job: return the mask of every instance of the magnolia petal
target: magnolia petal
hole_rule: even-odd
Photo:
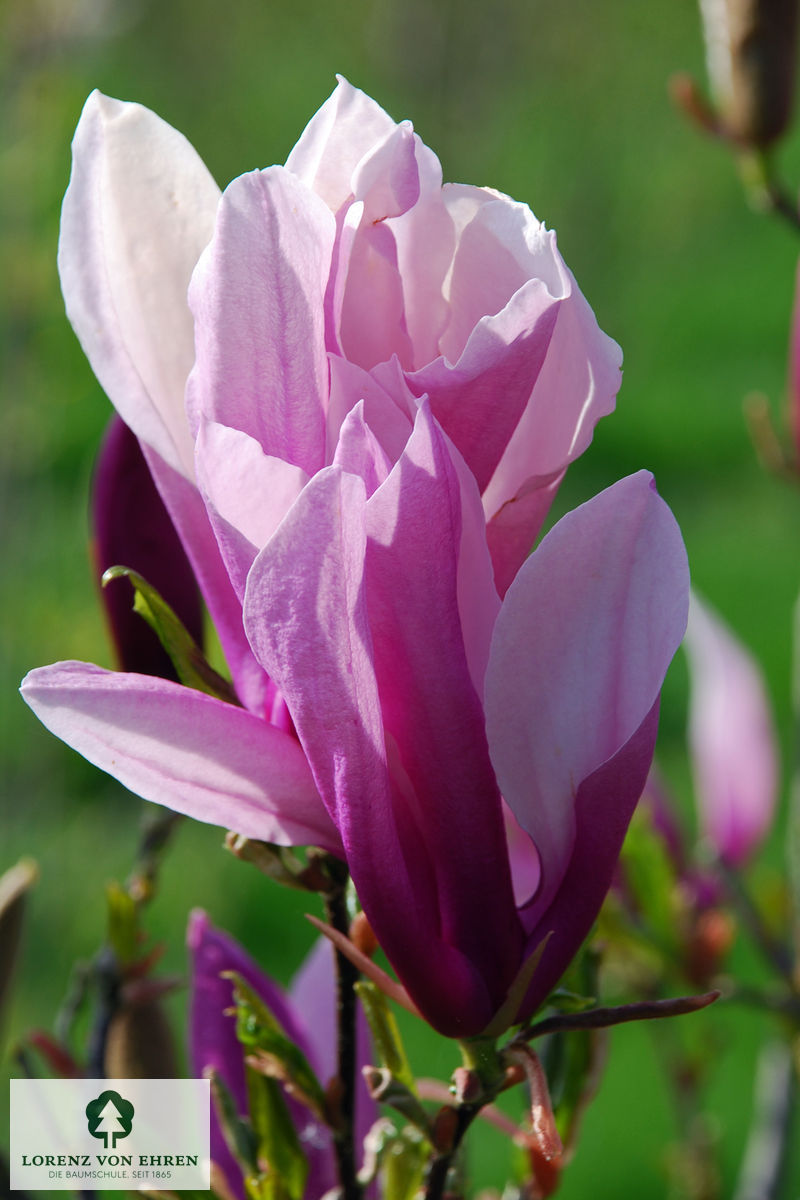
[[[282,459],[266,455],[257,441],[240,431],[212,422],[204,422],[199,429],[196,447],[196,458],[198,482],[232,584],[241,604],[244,597],[247,574],[259,550],[266,544],[308,481],[307,472]]]
[[[259,553],[248,578],[244,609],[245,627],[256,657],[283,693],[325,806],[337,822],[352,793],[365,794],[379,808],[388,787],[380,707],[372,664],[363,590],[366,497],[363,481],[332,466],[316,473],[266,547]]]
[[[423,404],[404,453],[387,480],[367,502],[367,595],[374,660],[395,788],[394,816],[401,838],[414,836],[415,859],[408,862],[410,893],[404,896],[406,881],[393,873],[392,895],[387,897],[385,864],[369,850],[374,828],[389,817],[368,800],[344,814],[340,827],[360,899],[379,940],[413,998],[431,1022],[444,1031],[483,1029],[516,971],[521,941],[515,914],[500,803],[486,744],[480,701],[470,681],[458,605],[458,573],[463,519],[460,482],[444,438]],[[491,571],[484,545],[485,573],[491,584]],[[491,888],[476,887],[476,881],[490,877]],[[458,853],[453,853],[454,830],[458,830]],[[479,500],[473,483],[475,509]]]
[[[352,188],[355,200],[363,202],[363,222],[376,223],[392,217],[398,217],[414,205],[419,198],[420,184],[416,155],[416,141],[411,122],[405,121],[397,125],[372,149],[360,161],[353,175]]]
[[[565,473],[561,471],[551,475],[542,477],[536,476],[529,478],[517,494],[505,502],[487,523],[486,534],[494,571],[494,581],[500,596],[504,596],[522,564],[530,553],[539,530],[544,522]]]
[[[222,559],[203,499],[197,487],[178,472],[174,470],[149,447],[143,446],[144,452],[152,475],[189,558],[220,639],[238,698],[250,712],[263,717],[268,713],[271,694],[270,682],[254,658],[243,629],[241,603],[237,597]]]
[[[637,730],[612,758],[579,784],[575,798],[575,837],[566,871],[552,902],[543,912],[538,900],[522,915],[528,935],[527,952],[531,953],[547,939],[517,1020],[526,1020],[544,1001],[578,951],[594,922],[610,886],[629,822],[645,784],[654,749],[658,722],[658,704],[657,700]]]
[[[778,782],[778,765],[775,734],[763,677],[756,662],[721,619],[693,593],[691,600],[685,646],[690,673],[689,741],[702,829],[714,848],[729,865],[738,866],[748,859],[766,836],[773,820]]]
[[[192,444],[184,409],[184,388],[194,357],[193,329],[186,294],[192,271],[211,235],[220,192],[203,163],[184,137],[144,107],[111,99],[96,91],[87,100],[74,138],[72,175],[63,205],[58,263],[68,316],[100,383],[129,427],[173,468],[192,478]]]
[[[399,368],[393,373],[388,387],[382,384],[374,375],[340,357],[331,355],[329,360],[331,377],[329,407],[327,417],[327,453],[329,462],[333,460],[342,426],[349,412],[361,401],[364,407],[364,419],[390,461],[394,464],[400,456],[411,432],[413,418],[408,414],[416,412],[417,402],[408,389]]]
[[[543,876],[536,902],[537,910],[546,910],[561,885],[571,859],[576,836],[576,799],[582,782],[617,755],[633,737],[656,702],[666,669],[683,635],[687,616],[688,576],[685,550],[673,515],[656,493],[651,475],[643,471],[626,478],[562,518],[520,570],[509,589],[495,627],[484,693],[490,751],[503,795],[540,854]]]
[[[338,83],[335,90],[310,121],[287,159],[286,167],[319,195],[334,214],[353,194],[352,176],[361,160],[396,128],[396,123],[377,103],[341,76],[337,76]]]
[[[194,818],[232,829],[246,837],[284,844],[315,844],[341,854],[340,842],[315,789],[308,766],[295,739],[237,707],[172,682],[145,676],[108,672],[90,664],[67,662],[31,671],[21,685],[22,696],[45,726],[88,760],[109,773],[136,794]]]
[[[557,256],[564,281],[564,297],[560,305],[545,360],[526,408],[504,451],[502,458],[484,495],[484,506],[489,518],[533,476],[547,476],[562,471],[584,451],[591,441],[597,421],[613,411],[621,382],[621,351],[618,345],[599,328],[594,313],[580,291],[570,271]],[[553,233],[552,254],[557,255]],[[530,541],[531,546],[537,532],[535,528]]]
[[[441,357],[418,371],[406,373],[408,384],[417,395],[428,394],[433,413],[464,458],[475,476],[482,492],[488,485],[530,397],[546,356],[556,322],[559,302],[540,279],[530,279],[520,288],[497,315],[480,317],[455,365]]]
[[[242,430],[260,443],[264,452],[282,458],[312,474],[324,464],[324,418],[328,386],[328,371],[325,347],[324,302],[335,235],[335,221],[322,201],[283,168],[273,167],[241,176],[228,186],[220,203],[214,237],[192,277],[188,300],[195,318],[196,363],[187,388],[187,402],[195,431],[203,418]]]

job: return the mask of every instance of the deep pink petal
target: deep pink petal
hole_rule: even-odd
[[[368,501],[367,595],[375,665],[395,787],[394,818],[416,831],[412,882],[415,896],[425,899],[425,912],[418,916],[410,897],[403,904],[400,879],[387,897],[385,868],[378,857],[365,851],[365,828],[387,818],[371,805],[350,806],[340,826],[361,901],[391,962],[430,1021],[446,1031],[476,1032],[489,1021],[517,967],[520,942],[511,889],[499,795],[488,755],[480,702],[470,679],[459,615],[458,579],[463,515],[460,483],[444,438],[423,405],[405,453],[385,483]],[[476,886],[478,880],[492,878],[491,888]],[[486,554],[485,575],[492,579]]]
[[[542,862],[543,877],[536,910],[546,910],[561,884],[573,854],[577,825],[576,799],[582,782],[617,755],[629,743],[656,702],[666,669],[684,633],[688,602],[688,576],[685,552],[677,525],[646,471],[621,481],[561,519],[522,568],[508,592],[495,629],[486,681],[485,700],[490,749],[503,795],[536,846]]]
[[[778,782],[778,765],[775,734],[763,677],[756,662],[721,619],[693,594],[685,643],[690,672],[689,741],[702,830],[718,854],[732,865],[741,865],[757,849],[772,825]]]
[[[111,774],[134,793],[202,821],[227,827],[248,837],[284,844],[315,844],[340,853],[339,842],[318,795],[302,752],[294,738],[239,708],[189,688],[152,677],[109,672],[89,664],[66,662],[32,671],[22,683],[22,696],[45,726],[92,763]]]
[[[58,264],[68,315],[100,383],[129,427],[173,468],[192,478],[192,445],[184,410],[184,388],[194,357],[192,322],[185,295],[193,269],[212,232],[220,192],[201,160],[183,136],[145,108],[108,98],[95,91],[86,102],[73,142],[73,169],[62,211]]]
[[[312,473],[324,463],[324,418],[328,388],[323,306],[335,234],[335,221],[323,202],[283,168],[274,167],[240,176],[228,186],[220,203],[214,237],[192,277],[189,298],[195,320],[196,364],[188,384],[187,399],[195,430],[203,417],[243,431],[260,443],[265,453],[281,458]]]

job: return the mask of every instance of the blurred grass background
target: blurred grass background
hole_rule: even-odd
[[[64,317],[55,264],[59,206],[68,179],[70,137],[90,89],[146,104],[187,135],[221,185],[244,170],[283,161],[305,123],[332,89],[337,70],[378,99],[396,119],[408,117],[442,160],[446,179],[491,185],[527,202],[559,234],[559,246],[605,328],[625,349],[625,379],[615,417],[606,420],[560,492],[559,512],[638,467],[651,468],[683,528],[696,585],[717,606],[766,667],[785,752],[790,734],[790,616],[798,585],[799,496],[757,467],[740,412],[744,393],[762,389],[779,411],[785,393],[786,345],[797,249],[790,230],[746,210],[728,154],[687,126],[667,101],[667,78],[679,68],[704,77],[695,0],[547,3],[543,0],[294,0],[291,4],[257,0],[5,0],[0,13],[0,211],[3,433],[0,442],[0,521],[2,525],[0,745],[3,866],[33,854],[43,873],[31,903],[25,950],[6,1031],[12,1040],[33,1026],[50,1026],[76,958],[91,957],[103,936],[103,886],[129,871],[141,804],[46,734],[19,700],[15,688],[26,669],[64,657],[110,663],[86,552],[86,496],[93,455],[110,410]],[[677,1134],[649,1030],[617,1030],[600,1096],[586,1117],[580,1150],[559,1194],[596,1200],[665,1195],[664,1148]],[[149,919],[154,939],[167,941],[166,969],[185,972],[182,941],[187,911],[196,904],[237,935],[284,981],[299,962],[304,900],[287,895],[219,850],[220,831],[187,824],[180,830]],[[749,1120],[754,1052],[765,1026],[754,1016],[729,1011],[716,1021],[732,1054],[721,1054],[712,1094],[729,1195]],[[679,660],[665,688],[661,753],[675,786],[688,802],[688,771],[682,753],[686,671]],[[415,1043],[423,1072],[448,1074],[456,1061],[419,1038]],[[481,1184],[499,1183],[501,1147],[487,1139],[477,1168]],[[800,181],[800,138],[794,132],[780,151],[784,175]],[[781,865],[781,828],[769,844],[768,864]]]

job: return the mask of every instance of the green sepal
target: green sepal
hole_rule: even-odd
[[[597,998],[576,993],[565,988],[557,988],[548,996],[544,1007],[551,1007],[562,1013],[574,1014],[590,1010],[597,1005]]]
[[[381,1066],[387,1068],[395,1079],[416,1096],[415,1081],[402,1040],[399,1028],[386,996],[373,982],[361,980],[354,985],[362,1004],[372,1037],[373,1046]]]
[[[260,1165],[266,1164],[268,1170],[259,1172],[257,1177],[246,1179],[246,1188],[254,1200],[302,1200],[308,1173],[308,1163],[301,1146],[279,1083],[249,1066],[246,1071],[249,1113],[256,1144],[256,1156]]]
[[[236,1035],[250,1061],[250,1065],[261,1076],[280,1081],[291,1095],[306,1106],[322,1122],[326,1122],[325,1094],[315,1074],[301,1050],[289,1039],[276,1019],[255,993],[236,972],[223,972],[222,977],[230,979],[234,986],[234,1001],[236,1008]]]
[[[181,683],[226,702],[238,705],[239,701],[229,683],[211,667],[200,648],[173,610],[155,589],[137,572],[127,567],[118,565],[105,570],[101,580],[103,588],[117,578],[127,578],[135,590],[134,609],[152,628],[172,662]]]
[[[106,886],[108,940],[120,965],[125,966],[135,960],[140,944],[138,914],[137,904],[131,895],[115,881]]]

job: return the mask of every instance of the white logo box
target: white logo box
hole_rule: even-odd
[[[76,1080],[12,1080],[10,1084],[10,1173],[12,1190],[160,1190],[208,1190],[210,1186],[210,1086],[207,1080],[80,1079]]]

